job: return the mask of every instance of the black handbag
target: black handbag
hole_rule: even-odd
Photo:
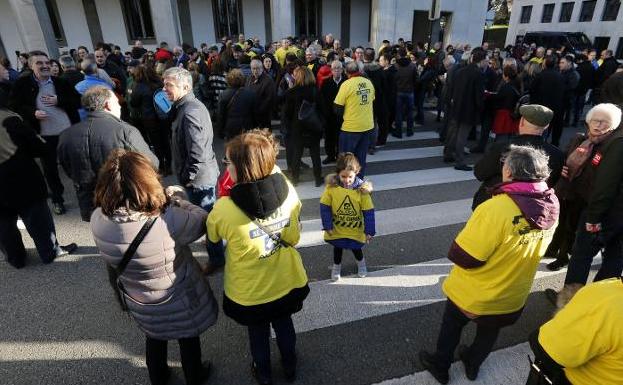
[[[118,301],[122,310],[127,312],[128,308],[126,301],[125,295],[127,295],[126,291],[120,279],[121,276],[125,270],[129,262],[134,255],[138,247],[155,223],[158,217],[152,217],[147,220],[129,246],[119,264],[115,267],[107,263],[107,268],[109,279],[111,286],[115,292]]]
[[[320,135],[323,133],[323,126],[321,118],[316,107],[316,102],[310,102],[304,99],[301,104],[298,111],[297,118],[300,123],[305,130],[309,133]]]

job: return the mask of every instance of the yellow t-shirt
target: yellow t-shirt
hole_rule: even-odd
[[[573,385],[619,385],[623,383],[623,284],[620,279],[615,278],[590,284],[578,291],[572,299],[555,317],[540,328],[538,340],[542,347],[556,362],[564,367],[565,374]]]
[[[324,234],[325,241],[346,238],[355,240],[362,243],[366,243],[366,237],[364,231],[364,220],[362,210],[369,210],[374,208],[370,193],[363,193],[358,190],[349,189],[338,186],[327,186],[320,199],[320,203],[331,207],[333,219],[333,230],[330,236],[326,231]]]
[[[455,241],[463,250],[476,259],[486,262],[483,266],[471,269],[465,269],[455,265],[443,285],[443,291],[456,305],[470,313],[478,315],[490,315],[507,314],[520,310],[525,304],[540,260],[552,239],[556,225],[547,230],[531,229],[517,205],[505,194],[500,194],[479,205]]]
[[[290,46],[287,50],[285,48],[281,47],[276,50],[274,55],[276,59],[282,67],[285,65],[285,61],[287,53],[293,53],[298,56],[298,54],[299,50],[294,46]]]
[[[227,241],[224,275],[224,291],[228,298],[241,305],[249,306],[267,303],[278,299],[289,293],[292,289],[303,287],[308,280],[300,255],[294,247],[284,247],[276,243],[256,225],[251,220],[229,197],[221,197],[215,204],[207,220],[208,237],[211,242],[217,242],[222,239]],[[259,221],[263,226],[281,236],[284,241],[293,246],[300,240],[299,216],[301,208],[301,203],[293,187],[289,184],[289,193],[287,198],[278,210],[267,219]]]
[[[334,103],[344,107],[342,130],[348,132],[364,132],[374,128],[373,113],[373,103],[375,96],[375,90],[373,85],[370,80],[362,76],[357,76],[349,79],[342,83],[336,96]]]

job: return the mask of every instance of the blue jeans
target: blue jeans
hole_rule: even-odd
[[[214,186],[194,186],[190,187],[186,187],[187,194],[191,203],[200,207],[209,213],[210,213],[216,200],[216,191]],[[209,257],[209,263],[214,266],[222,266],[225,264],[225,260],[223,242],[213,243],[206,240],[206,247]]]
[[[271,323],[275,332],[277,344],[281,354],[282,363],[285,368],[293,369],[296,365],[296,354],[295,350],[296,340],[296,335],[291,316],[287,316],[268,323],[253,325],[248,325],[248,331],[252,358],[256,365],[259,376],[262,380],[269,380],[271,377],[270,352],[270,329]]]
[[[414,96],[413,92],[398,92],[397,95],[396,109],[395,126],[395,133],[402,133],[403,114],[406,109],[407,132],[413,131],[413,120],[414,100]]]
[[[587,232],[585,228],[586,218],[585,213],[581,213],[578,223],[578,226],[566,277],[565,284],[579,283],[580,284],[586,284],[594,256],[601,250],[602,252],[602,264],[594,280],[595,281],[616,277],[620,277],[623,269],[623,255],[621,251],[621,244],[620,237],[616,236],[610,238],[602,244],[595,234]],[[608,231],[608,224],[604,223],[604,230]],[[609,235],[605,233],[600,236]]]
[[[57,241],[54,222],[49,208],[45,200],[41,200],[27,207],[8,211],[4,208],[0,214],[0,247],[6,255],[7,261],[13,265],[18,266],[23,266],[26,258],[26,252],[19,229],[17,227],[18,214],[21,217],[28,232],[32,238],[38,253],[43,263],[51,263],[62,251]]]
[[[373,129],[362,132],[351,132],[341,131],[339,137],[339,153],[348,152],[352,152],[357,158],[361,166],[360,173],[357,175],[362,179],[365,175],[367,153],[370,139]]]

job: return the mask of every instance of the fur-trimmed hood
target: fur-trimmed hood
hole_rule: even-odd
[[[373,187],[372,183],[368,180],[363,180],[358,177],[356,177],[354,182],[350,189],[357,190],[362,193],[369,194],[373,191]],[[325,178],[325,184],[329,187],[336,187],[338,186],[343,187],[339,180],[337,173],[330,173]]]

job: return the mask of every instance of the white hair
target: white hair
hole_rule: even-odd
[[[164,71],[163,75],[163,79],[166,78],[172,78],[177,86],[181,87],[187,83],[192,90],[193,84],[192,76],[189,71],[183,68],[177,67],[172,67]]]
[[[622,116],[622,112],[620,108],[616,105],[611,103],[602,103],[595,106],[589,110],[586,116],[586,122],[590,122],[590,121],[596,112],[601,112],[607,115],[611,120],[611,125],[608,130],[613,130],[620,126]]]

